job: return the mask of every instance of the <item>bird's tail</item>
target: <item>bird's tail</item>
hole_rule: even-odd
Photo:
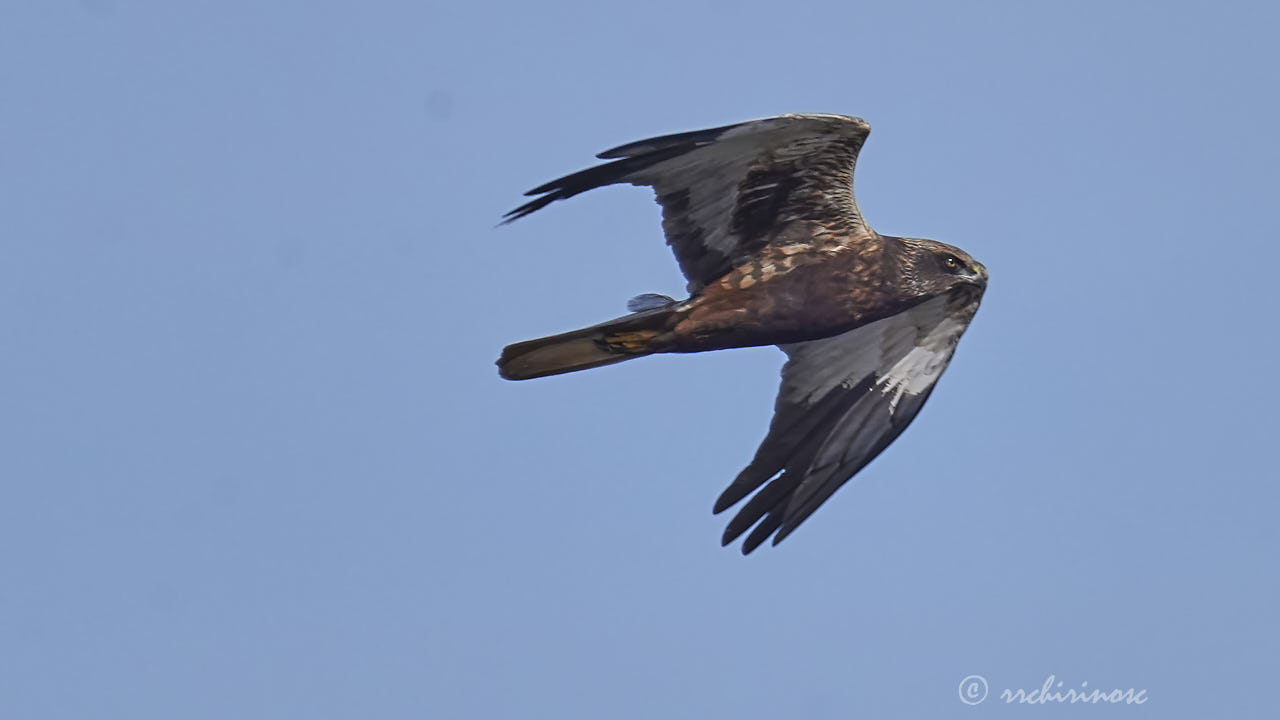
[[[511,380],[523,380],[577,371],[616,363],[661,351],[653,341],[669,329],[674,313],[674,308],[662,307],[636,313],[590,327],[557,335],[516,343],[505,347],[497,363],[501,377]]]

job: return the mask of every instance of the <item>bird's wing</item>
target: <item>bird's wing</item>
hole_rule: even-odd
[[[692,291],[709,283],[772,242],[784,228],[799,220],[809,224],[811,234],[853,238],[870,234],[854,200],[853,177],[857,155],[868,134],[870,125],[858,118],[834,115],[784,115],[710,129],[664,136],[627,144],[597,155],[612,161],[547,183],[525,193],[536,198],[506,214],[506,223],[529,214],[557,200],[565,199],[594,188],[619,183],[653,187],[663,210],[663,230]]]
[[[774,545],[791,533],[843,484],[885,449],[916,417],[949,362],[960,338],[977,309],[981,293],[963,289],[924,302],[898,314],[831,338],[782,346],[789,357],[782,370],[782,381],[768,434],[751,462],[716,501],[717,514],[758,490],[727,526],[723,539],[725,546],[754,525],[742,548],[748,554],[772,535]]]

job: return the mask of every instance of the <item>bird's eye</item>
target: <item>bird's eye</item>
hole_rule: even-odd
[[[963,268],[963,264],[955,256],[947,255],[944,260],[944,265],[948,271],[958,272]]]

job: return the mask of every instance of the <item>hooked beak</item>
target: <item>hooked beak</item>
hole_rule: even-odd
[[[975,260],[971,270],[984,287],[988,280],[988,272],[986,267],[982,263]]]

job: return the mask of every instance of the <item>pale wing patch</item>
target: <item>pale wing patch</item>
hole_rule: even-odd
[[[921,337],[933,326],[946,322],[945,313],[946,298],[940,296],[898,314],[828,339],[780,346],[790,357],[784,370],[782,392],[790,401],[814,403],[840,383],[850,387],[869,375],[874,375],[881,386],[894,376],[894,369],[903,364],[918,347]]]
[[[852,458],[866,454],[869,444],[875,441],[877,433],[867,433],[866,429],[875,419],[876,412],[885,415],[881,419],[887,428],[896,415],[904,392],[916,395],[929,390],[945,368],[950,357],[949,349],[934,372],[931,368],[936,361],[930,341],[942,327],[955,321],[946,315],[948,297],[942,296],[922,303],[908,310],[873,324],[882,326],[878,363],[871,371],[875,379],[873,394],[887,399],[887,406],[881,406],[870,398],[861,401],[847,414],[839,420],[812,460],[809,472],[814,472],[829,465],[846,463]],[[927,379],[916,374],[923,369],[930,369],[932,376]]]
[[[814,404],[841,383],[848,384],[875,372],[879,365],[885,331],[885,321],[880,321],[828,339],[778,346],[790,357],[782,372],[781,399],[789,403]]]
[[[934,328],[920,331],[925,333],[907,353],[890,367],[876,382],[882,393],[891,394],[890,409],[895,410],[904,393],[918,395],[929,390],[936,382],[949,363],[959,338],[968,324],[955,318],[943,318]]]

